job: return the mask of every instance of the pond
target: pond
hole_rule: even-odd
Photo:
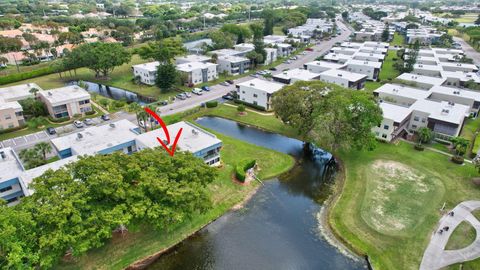
[[[128,102],[136,102],[140,104],[140,105],[144,105],[156,101],[154,98],[143,96],[133,92],[119,88],[114,87],[97,83],[86,81],[82,81],[88,86],[86,90],[89,92],[96,93],[100,95],[111,99],[118,100],[124,99]],[[67,85],[78,84],[78,81],[71,81]]]
[[[301,141],[239,124],[233,121],[212,117],[197,119],[198,124],[229,136],[258,145],[293,155],[297,160],[297,165],[289,172],[273,180],[265,181],[264,184],[243,209],[225,214],[157,260],[147,269],[274,269],[278,270],[287,269],[365,269],[365,261],[355,261],[341,253],[321,236],[317,217],[322,203],[329,195],[328,185],[333,181],[335,170],[331,155],[318,148],[305,146]]]

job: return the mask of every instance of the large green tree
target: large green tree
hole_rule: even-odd
[[[186,49],[183,46],[181,39],[177,38],[166,38],[156,42],[151,42],[146,45],[139,48],[138,53],[142,59],[153,59],[160,62],[166,62],[178,55],[182,55],[186,53]]]
[[[375,137],[372,131],[373,127],[381,123],[382,113],[380,108],[372,96],[362,91],[354,91],[333,85],[320,82],[298,82],[275,93],[273,100],[273,105],[276,114],[287,124],[299,130],[300,135],[309,142],[313,142],[334,154],[341,150],[356,149],[369,149],[375,146]]]
[[[178,76],[178,72],[175,65],[169,62],[162,64],[158,66],[157,70],[157,74],[155,82],[156,85],[164,92],[171,90],[173,86],[177,81]]]

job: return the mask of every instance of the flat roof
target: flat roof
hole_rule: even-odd
[[[244,52],[232,49],[220,49],[218,50],[211,51],[208,53],[213,54],[217,54],[219,56],[235,56],[241,54],[245,53]]]
[[[465,63],[449,62],[441,62],[441,66],[459,67],[467,68],[473,70],[471,71],[478,70],[478,67],[476,65],[472,64]]]
[[[91,95],[85,90],[77,85],[70,85],[63,87],[38,92],[41,95],[52,104],[55,104],[63,102],[72,100],[76,100],[89,99]]]
[[[109,148],[115,146],[134,140],[137,135],[133,130],[138,127],[131,122],[125,119],[119,121],[99,126],[95,126],[89,127],[82,131],[77,132],[64,136],[52,139],[51,141],[55,148],[59,151],[70,149],[72,150],[72,155],[92,155]]]
[[[343,70],[337,69],[329,69],[331,70],[327,70],[319,74],[321,75],[339,78],[341,78],[354,82],[358,81],[367,77],[367,75],[356,73],[351,72]]]
[[[425,84],[436,85],[440,85],[444,83],[446,79],[447,78],[442,78],[427,76],[419,75],[411,73],[404,73],[397,77],[397,79],[408,81],[416,82]]]
[[[430,91],[411,87],[406,86],[387,83],[383,85],[375,90],[373,91],[376,93],[382,93],[392,95],[405,97],[417,100],[422,99],[428,98],[431,94]]]
[[[41,91],[44,89],[40,88],[37,84],[33,83],[26,83],[28,84],[23,84],[5,87],[0,88],[0,98],[7,102],[10,101],[17,101],[25,99],[29,97],[33,97],[33,94],[29,92],[32,88],[35,88]]]
[[[183,121],[166,126],[168,129],[171,136],[178,133],[181,128],[183,129],[177,144],[177,149],[180,151],[187,151],[193,153],[206,149],[206,148],[221,144],[223,142],[213,134],[190,123]],[[160,128],[138,135],[136,139],[139,144],[149,148],[154,148],[160,146],[157,137],[163,140],[167,140],[164,131]],[[174,138],[171,137],[172,143]]]
[[[217,66],[217,64],[206,62],[208,63],[200,62],[188,62],[190,63],[185,63],[177,65],[176,68],[177,70],[185,72],[190,72],[195,70],[208,68]]]
[[[241,62],[250,61],[248,58],[240,56],[228,55],[229,56],[224,55],[226,56],[219,56],[218,59],[219,60],[227,61],[233,63]]]
[[[22,110],[22,107],[18,101],[6,102],[2,102],[4,101],[0,99],[0,110],[11,109],[18,110]]]
[[[382,62],[378,62],[365,60],[351,59],[345,63],[346,65],[351,64],[356,65],[367,66],[371,67],[378,68],[380,69],[382,65]]]
[[[457,96],[475,100],[476,101],[480,102],[480,92],[476,91],[472,91],[464,89],[442,86],[434,86],[429,90],[433,93],[438,93],[446,95]]]
[[[354,54],[353,57],[354,58],[358,56],[371,57],[383,60],[386,56],[387,55],[382,54],[372,53],[358,52]]]
[[[134,68],[139,68],[144,69],[148,71],[156,71],[158,66],[161,64],[157,61],[153,61],[155,62],[151,62],[135,65],[131,66]]]
[[[347,60],[352,59],[352,55],[339,54],[333,53],[329,53],[323,57],[325,58],[323,59],[330,60]]]
[[[8,147],[0,149],[0,153],[4,152],[2,157],[0,157],[0,169],[2,172],[0,175],[0,183],[6,181],[16,178],[24,171],[24,169],[18,158],[18,157],[11,147]]]
[[[288,80],[293,79],[295,79],[307,81],[315,79],[319,77],[321,75],[318,73],[314,73],[304,69],[295,68],[297,69],[293,69],[281,72],[277,74],[273,75],[274,77]]]
[[[443,70],[441,66],[437,65],[433,65],[419,64],[414,64],[414,71],[415,69],[428,70],[433,71],[437,71],[439,72]]]
[[[461,81],[468,81],[472,80],[475,82],[480,83],[480,76],[477,75],[477,73],[471,72],[451,71],[441,71],[442,77],[449,78],[455,78],[460,80]]]
[[[189,54],[189,55],[177,57],[176,58],[175,57],[176,61],[189,62],[203,62],[208,61],[212,58],[204,55],[193,54]]]
[[[470,108],[468,106],[460,104],[453,104],[445,101],[439,102],[428,100],[419,100],[410,107],[414,110],[429,113],[429,118],[435,119],[441,121],[457,124],[463,123],[464,118],[468,116],[470,112]]]
[[[236,85],[241,86],[248,87],[257,89],[271,94],[283,88],[284,84],[279,83],[265,80],[257,78],[254,78],[254,79],[239,83]]]
[[[383,118],[389,119],[392,120],[397,123],[401,123],[402,122],[411,114],[412,110],[410,108],[386,102],[381,102],[379,105],[382,110],[383,114]]]
[[[305,63],[305,65],[310,66],[308,65],[317,66],[328,68],[331,69],[337,69],[345,66],[345,64],[341,64],[333,62],[323,61],[312,61],[312,62]]]
[[[355,42],[344,42],[339,46],[343,47],[354,48],[358,48],[363,47],[363,43]]]

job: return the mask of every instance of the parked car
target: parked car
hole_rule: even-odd
[[[162,101],[161,102],[160,100],[159,105],[163,106],[168,105],[168,101],[166,100]]]
[[[227,82],[223,82],[221,83],[220,84],[220,85],[225,86],[227,86],[231,85]]]
[[[231,85],[235,84],[234,83],[234,81],[232,80],[227,80],[225,81]]]
[[[306,48],[305,51],[313,51],[313,49],[311,48]]]
[[[189,92],[185,92],[183,93],[187,98],[191,98],[192,96]]]
[[[305,55],[307,54],[307,51],[304,51],[300,54]]]
[[[49,135],[53,135],[57,133],[56,132],[55,128],[51,127],[48,127],[46,130]]]
[[[183,93],[179,93],[181,94],[177,94],[176,97],[181,100],[183,100],[187,99],[187,96]]]
[[[222,98],[228,100],[233,100],[234,98],[232,95],[228,94],[224,95],[223,94]]]
[[[104,121],[109,121],[110,119],[109,115],[107,114],[105,114],[101,116],[101,119]]]
[[[74,124],[75,127],[80,128],[84,127],[83,123],[81,121],[75,120],[73,124]]]
[[[249,76],[251,77],[258,78],[258,75],[256,74],[250,74]]]
[[[94,123],[92,119],[88,118],[83,121],[85,125],[89,126],[93,124]]]
[[[204,86],[200,88],[204,91],[208,91],[207,92],[211,90],[210,87],[206,86]]]
[[[274,71],[278,70],[276,69],[278,68],[272,67],[270,68],[269,69],[269,70]]]
[[[291,60],[287,60],[282,63],[289,64],[291,63]]]
[[[297,60],[297,57],[296,56],[292,56],[291,58],[290,56],[290,60],[293,60],[291,61],[296,60]]]
[[[198,88],[194,88],[192,91],[192,93],[193,93],[197,95],[202,95],[203,93],[202,89]]]

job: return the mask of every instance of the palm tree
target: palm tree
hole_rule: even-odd
[[[34,149],[42,154],[44,160],[46,161],[47,157],[46,159],[47,154],[51,152],[52,150],[52,145],[51,147],[50,143],[45,142],[41,142],[37,144],[36,144],[34,148]]]
[[[137,116],[137,120],[139,124],[140,130],[143,128],[140,126],[140,120],[142,120],[144,124],[144,129],[146,133],[148,130],[146,123],[148,118],[149,118],[149,114],[146,111],[142,110],[140,111],[139,112]]]
[[[34,87],[30,89],[29,92],[29,93],[33,94],[35,98],[37,98],[37,94],[39,91],[40,90],[36,88]]]
[[[426,127],[421,127],[423,128],[419,128],[417,134],[418,132],[418,144],[420,145],[423,143],[427,143],[431,141],[433,137],[433,133],[430,129]]]
[[[139,114],[142,110],[142,106],[135,102],[133,102],[128,105],[128,107],[129,111],[134,112],[136,116],[137,120],[138,127],[139,125],[140,127],[140,119]]]

